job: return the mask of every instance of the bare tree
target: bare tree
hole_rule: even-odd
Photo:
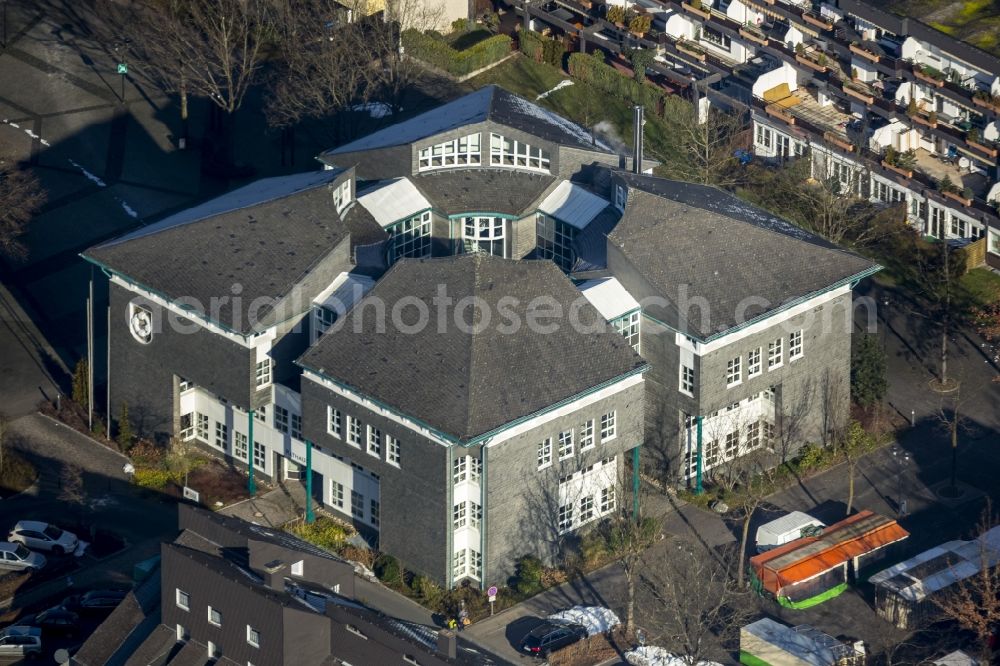
[[[1000,623],[1000,567],[996,566],[1000,555],[994,544],[990,544],[985,537],[989,529],[998,523],[988,500],[979,528],[979,548],[980,570],[970,577],[960,580],[938,595],[929,597],[945,617],[954,621],[963,628],[974,633],[981,642],[980,646],[983,663],[991,663],[992,651],[990,639],[994,630]]]
[[[957,483],[958,441],[960,431],[969,431],[972,427],[964,408],[967,398],[963,396],[961,385],[959,383],[959,388],[941,397],[941,402],[937,412],[937,418],[940,426],[948,435],[951,451],[951,467],[949,488],[952,492],[957,493]],[[966,386],[966,395],[975,392],[976,386]],[[989,390],[989,386],[983,386],[984,390]]]
[[[644,554],[660,532],[660,521],[652,517],[633,514],[632,507],[619,506],[616,511],[607,517],[601,527],[603,531],[609,551],[623,570],[626,584],[626,614],[625,627],[628,634],[632,635],[635,631],[636,587],[640,571],[644,568]],[[624,498],[629,496],[632,492],[625,492],[623,471],[619,485],[618,497]]]
[[[287,130],[305,119],[323,119],[352,106],[365,104],[377,90],[374,84],[381,74],[378,70],[377,61],[366,42],[367,23],[348,23],[345,17],[349,11],[337,0],[289,0],[285,6],[284,18],[277,23],[281,28],[281,57],[269,79],[265,110],[269,126]],[[334,124],[338,133],[344,136],[343,120]]]
[[[27,249],[20,239],[25,230],[26,226],[45,201],[46,196],[37,179],[28,171],[0,161],[0,255],[12,259],[24,259],[27,254]]]
[[[228,122],[223,128],[228,160],[232,139],[232,115],[240,108],[249,89],[257,80],[264,57],[264,47],[274,34],[273,4],[266,0],[139,0],[126,12],[116,11],[111,2],[102,5],[102,13],[117,31],[130,36],[129,52],[166,90],[179,92],[181,96],[182,118],[186,119],[188,93],[207,98],[226,115]]]
[[[722,187],[727,187],[737,184],[739,175],[738,162],[734,154],[737,149],[746,145],[745,107],[724,111],[710,108],[706,111],[698,109],[705,101],[692,103],[679,97],[672,97],[667,100],[668,106],[664,114],[668,135],[675,138],[676,155],[656,154],[668,176],[686,181]]]
[[[764,450],[742,451],[740,456],[727,463],[727,503],[735,509],[741,524],[741,534],[736,565],[737,584],[742,588],[745,578],[745,560],[748,546],[750,527],[755,512],[775,489],[774,485],[777,461],[774,455]]]
[[[369,58],[377,63],[376,76],[371,83],[378,90],[377,97],[390,106],[394,115],[401,111],[404,92],[424,77],[427,70],[414,59],[406,56],[401,46],[402,31],[409,30],[425,31],[442,27],[444,12],[444,4],[433,0],[388,0],[384,21],[369,19],[365,25],[363,43],[357,45]]]
[[[640,605],[650,624],[660,629],[661,633],[653,638],[675,653],[689,666],[719,657],[719,651],[737,646],[739,628],[755,614],[756,607],[753,594],[735,582],[732,575],[738,558],[732,548],[714,550],[678,537],[666,544],[667,554],[661,553],[641,571],[641,579],[643,594]]]

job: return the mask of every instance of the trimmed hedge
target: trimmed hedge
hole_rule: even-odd
[[[548,38],[535,31],[521,30],[518,34],[520,51],[536,62],[547,64],[561,69],[565,49],[562,41]]]
[[[604,92],[630,101],[635,104],[641,104],[660,113],[670,94],[651,84],[641,83],[618,72],[615,68],[604,63],[601,58],[579,53],[574,53],[569,56],[569,71],[570,75],[592,85]]]
[[[463,76],[495,63],[510,54],[512,41],[508,35],[496,35],[480,42],[462,51],[457,51],[445,42],[411,28],[402,33],[402,43],[407,54],[417,59],[439,68],[455,76]]]

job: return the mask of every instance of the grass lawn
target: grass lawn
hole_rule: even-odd
[[[608,95],[587,84],[574,80],[574,84],[554,92],[537,103],[588,128],[603,122],[609,123],[614,132],[611,138],[631,150],[632,118],[632,107],[629,101]],[[561,70],[520,55],[468,81],[469,85],[474,89],[493,83],[533,101],[539,95],[550,90],[561,81],[571,78]],[[646,113],[645,144],[647,155],[653,159],[674,153],[673,144],[670,140],[663,122],[652,113]]]
[[[961,278],[962,285],[975,305],[981,306],[1000,301],[1000,275],[985,268],[976,268],[969,271]]]

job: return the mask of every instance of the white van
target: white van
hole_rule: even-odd
[[[779,518],[760,526],[756,534],[756,552],[761,553],[802,537],[816,534],[826,525],[820,521],[804,512],[794,511]]]

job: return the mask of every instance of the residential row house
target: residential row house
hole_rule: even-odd
[[[714,188],[669,181],[647,174],[655,164],[617,154],[590,132],[499,87],[490,86],[319,155],[325,170],[262,180],[87,251],[84,255],[107,276],[110,302],[110,403],[127,403],[136,427],[148,437],[185,440],[246,470],[253,479],[305,481],[318,504],[356,526],[371,543],[442,584],[488,586],[513,574],[516,558],[529,553],[551,563],[574,536],[607,518],[639,510],[634,490],[644,467],[672,483],[689,483],[755,449],[781,447],[788,453],[837,429],[847,417],[852,288],[878,267]]]
[[[1000,268],[1000,161],[1000,58],[937,30],[915,17],[897,15],[864,0],[704,0],[698,8],[680,0],[613,0],[609,3],[651,15],[653,28],[644,37],[635,36],[607,21],[599,7],[586,9],[569,2],[541,7],[527,4],[534,28],[570,34],[582,51],[603,50],[613,52],[636,46],[657,51],[651,70],[660,84],[676,89],[696,87],[698,104],[733,110],[750,110],[753,154],[772,163],[808,156],[811,178],[836,183],[837,189],[889,205],[903,205],[907,220],[924,236],[967,243],[983,239],[986,264]],[[524,3],[512,3],[523,13]]]

